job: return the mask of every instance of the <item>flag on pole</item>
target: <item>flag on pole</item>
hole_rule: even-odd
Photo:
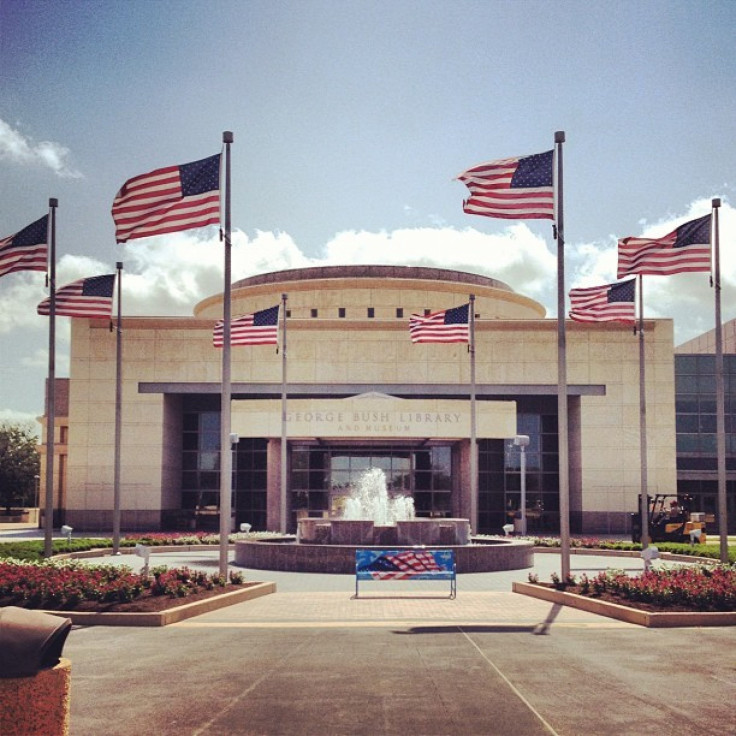
[[[618,278],[631,274],[654,275],[668,275],[689,272],[709,272],[711,268],[711,214],[682,224],[672,232],[661,238],[647,238],[627,237],[618,241]]]
[[[112,213],[116,228],[116,241],[121,244],[129,240],[197,228],[220,223],[220,154],[195,162],[163,168],[129,179],[118,192],[113,202]]]
[[[231,345],[261,345],[278,344],[278,327],[279,305],[257,312],[236,318],[231,321]],[[224,321],[220,320],[216,323],[213,334],[213,343],[215,348],[222,348],[224,343]]]
[[[410,318],[410,336],[413,343],[469,343],[469,303],[461,306],[437,312],[427,315],[412,314]]]
[[[460,174],[456,178],[464,183],[470,191],[470,197],[463,202],[463,211],[470,214],[506,219],[554,219],[554,185],[553,172],[554,150],[543,153],[520,157],[504,159],[478,165]]]
[[[61,316],[95,318],[111,318],[112,314],[115,273],[78,280],[55,291],[55,316]],[[50,316],[50,297],[39,303],[37,310],[39,315]]]
[[[628,324],[635,324],[635,278],[623,282],[586,288],[575,288],[570,291],[571,310],[569,314],[571,319],[581,322],[595,322],[618,321]]]
[[[22,270],[46,271],[48,266],[48,226],[49,216],[46,215],[14,234],[0,240],[0,276]]]

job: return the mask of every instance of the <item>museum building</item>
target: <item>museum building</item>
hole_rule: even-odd
[[[520,508],[521,452],[511,441],[517,433],[531,438],[524,457],[529,532],[554,533],[559,530],[559,474],[557,416],[557,323],[539,303],[495,279],[452,270],[395,266],[329,266],[288,270],[246,278],[232,285],[232,317],[274,307],[286,297],[287,360],[275,345],[232,347],[233,517],[233,529],[246,522],[255,530],[278,530],[285,497],[287,526],[293,532],[298,517],[338,514],[348,492],[368,468],[383,469],[390,492],[412,496],[418,516],[470,518],[475,532],[499,533]],[[122,326],[121,525],[124,530],[218,528],[222,350],[213,347],[213,326],[223,315],[222,293],[196,304],[192,317],[124,317]],[[627,533],[640,488],[639,397],[639,343],[631,328],[619,323],[584,324],[567,321],[567,349],[571,530],[575,533]],[[106,320],[73,319],[67,416],[57,416],[57,435],[66,441],[55,450],[63,456],[63,475],[58,468],[55,508],[63,522],[83,531],[112,528],[116,370],[116,335]],[[675,369],[672,319],[645,321],[648,467],[648,491],[668,493],[676,489]],[[409,318],[466,304],[473,296],[475,320],[475,402],[471,402],[471,359],[467,344],[413,344],[409,335]],[[478,456],[476,484],[470,479],[471,403],[475,410]],[[286,388],[286,423],[282,427],[282,388]],[[281,476],[286,475],[286,493],[281,493]]]

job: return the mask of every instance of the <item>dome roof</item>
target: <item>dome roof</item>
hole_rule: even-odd
[[[513,292],[510,286],[498,280],[477,274],[433,267],[385,265],[348,265],[344,266],[322,266],[291,269],[257,275],[233,283],[233,289],[237,289],[257,285],[296,281],[308,281],[326,279],[410,279],[472,284]]]
[[[286,293],[292,317],[336,316],[337,307],[346,307],[349,318],[355,318],[363,308],[372,308],[376,316],[386,318],[401,311],[405,315],[426,310],[437,311],[467,302],[470,293],[476,297],[476,310],[485,319],[540,319],[546,316],[544,305],[514,291],[508,284],[493,278],[472,273],[432,267],[385,265],[346,265],[342,266],[319,266],[285,270],[255,275],[233,282],[231,295],[233,315],[250,313],[272,306]],[[222,318],[223,294],[216,294],[202,301],[194,309],[195,316],[201,318]]]

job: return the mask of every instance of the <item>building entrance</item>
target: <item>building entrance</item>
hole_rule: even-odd
[[[370,448],[340,445],[328,446],[317,444],[295,444],[290,447],[290,491],[291,525],[296,529],[296,520],[302,516],[320,516],[339,515],[345,501],[366,471],[377,468],[386,474],[387,489],[390,495],[405,495],[413,497],[417,516],[432,517],[452,516],[453,478],[452,444],[419,447],[379,446]]]

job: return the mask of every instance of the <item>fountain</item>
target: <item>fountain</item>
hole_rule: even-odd
[[[468,543],[470,530],[468,519],[432,518],[416,518],[413,499],[409,496],[388,494],[385,471],[375,468],[364,472],[344,503],[341,515],[330,519],[304,518],[298,520],[297,542],[304,544],[322,544],[364,546],[464,545]]]
[[[373,520],[375,525],[384,526],[394,524],[398,521],[416,518],[413,499],[408,496],[401,496],[389,497],[385,472],[377,467],[363,473],[357,485],[345,502],[342,518],[354,520],[367,518]]]
[[[401,548],[426,547],[449,547],[455,550],[458,573],[529,568],[533,563],[533,546],[531,542],[501,539],[472,544],[470,540],[470,524],[468,519],[452,518],[416,518],[413,499],[409,496],[389,495],[385,473],[380,469],[372,469],[365,472],[344,502],[341,515],[330,518],[307,517],[299,519],[296,540],[290,537],[273,540],[238,540],[235,544],[235,563],[249,568],[306,572],[353,573],[355,569],[355,549],[366,547]]]

